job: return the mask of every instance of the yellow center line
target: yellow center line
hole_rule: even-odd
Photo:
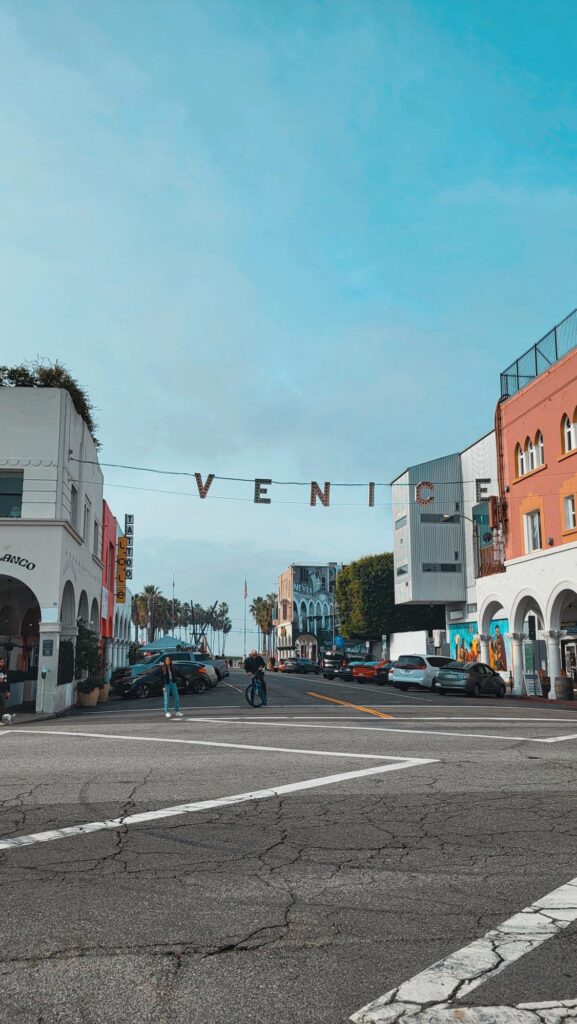
[[[316,693],[308,690],[307,695],[319,699],[327,701],[373,715],[380,718],[389,719],[395,718],[393,715],[384,713],[373,709],[358,705],[329,696]]]

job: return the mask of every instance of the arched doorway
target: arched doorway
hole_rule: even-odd
[[[95,597],[92,602],[90,616],[90,629],[95,632],[99,632],[99,606]]]
[[[572,582],[561,582],[555,589],[549,600],[546,618],[549,629],[547,635],[549,654],[554,656],[551,659],[556,667],[555,653],[560,657],[560,671],[564,672],[568,678],[573,680],[574,687],[577,686],[577,592]],[[557,649],[556,652],[552,649],[554,644]]]
[[[89,612],[88,599],[86,591],[82,590],[79,601],[77,618],[79,623],[88,628],[89,624]]]
[[[545,617],[539,598],[529,591],[519,594],[512,608],[512,652],[514,683],[514,692],[541,693],[540,679],[546,674],[548,658],[544,632],[545,626]]]
[[[34,593],[27,584],[11,576],[0,575],[0,653],[5,659],[11,676],[10,685],[11,694],[10,705],[13,706],[29,699],[31,693],[25,692],[37,677],[39,653],[39,625],[41,616],[40,605]]]

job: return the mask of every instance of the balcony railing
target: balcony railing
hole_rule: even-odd
[[[519,391],[577,346],[577,310],[574,310],[564,319],[505,370],[501,375],[501,396],[502,400],[510,397]]]

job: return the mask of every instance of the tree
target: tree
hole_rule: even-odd
[[[10,367],[0,365],[0,386],[13,387],[46,388],[62,388],[69,393],[75,408],[86,424],[96,447],[100,447],[100,443],[95,435],[96,427],[93,414],[94,410],[90,399],[87,393],[58,360],[53,363],[39,361]]]
[[[147,610],[146,627],[148,631],[148,643],[154,642],[155,638],[158,621],[159,601],[162,596],[160,589],[154,585],[148,585],[143,588],[141,598],[146,602]]]
[[[259,647],[260,645],[260,634],[263,635],[265,648],[269,647],[269,639],[272,633],[273,627],[273,614],[277,604],[277,596],[275,592],[274,594],[269,594],[264,598],[260,596],[254,598],[249,610],[255,621],[259,630]]]
[[[337,577],[336,598],[341,632],[346,639],[379,640],[382,635],[405,631],[443,628],[445,624],[444,606],[396,605],[394,595],[394,562],[392,553],[387,552],[382,554],[367,556],[349,564],[340,571]]]

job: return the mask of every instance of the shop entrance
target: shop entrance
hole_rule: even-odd
[[[37,679],[39,655],[39,629],[41,614],[39,604],[32,590],[20,580],[6,575],[0,575],[0,656],[5,657],[10,676],[11,704],[19,703],[23,700],[34,699],[34,684]]]

